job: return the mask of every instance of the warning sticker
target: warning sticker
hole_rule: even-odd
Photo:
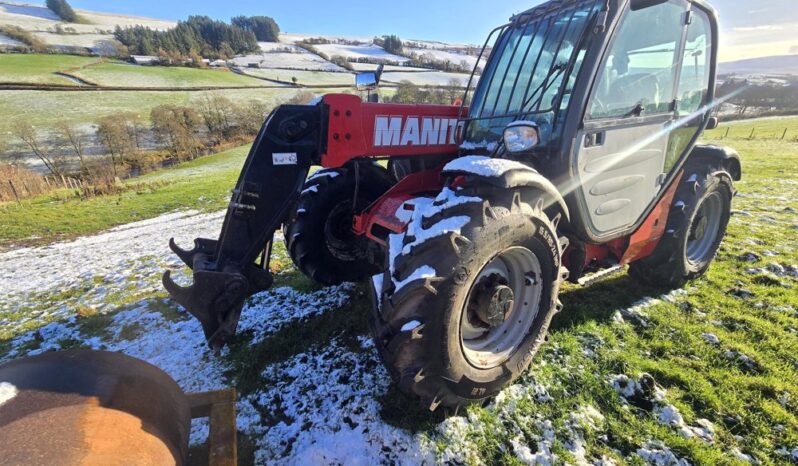
[[[297,153],[273,153],[273,165],[297,165]]]

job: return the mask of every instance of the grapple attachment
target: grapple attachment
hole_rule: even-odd
[[[326,106],[322,104],[314,106],[280,106],[268,117],[251,149],[231,199],[219,240],[195,238],[193,250],[183,250],[170,240],[170,247],[193,271],[194,283],[186,288],[176,284],[167,270],[163,277],[163,285],[174,299],[200,321],[210,347],[217,352],[235,332],[244,302],[250,295],[270,288],[274,280],[268,269],[269,257],[274,233],[284,221],[299,195],[311,165],[320,158],[326,129]]]

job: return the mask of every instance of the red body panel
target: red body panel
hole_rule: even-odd
[[[397,218],[396,213],[404,202],[415,197],[421,193],[438,193],[443,187],[443,181],[440,175],[443,165],[433,169],[413,173],[402,179],[380,198],[369,207],[363,214],[354,216],[354,232],[359,235],[365,235],[370,239],[384,245],[386,244],[384,240],[375,234],[375,226],[380,227],[391,233],[399,233],[405,230],[406,224]]]
[[[323,97],[323,102],[329,106],[329,122],[326,153],[322,155],[321,162],[324,167],[339,167],[356,158],[458,155],[458,122],[460,106],[384,104],[362,102],[359,97],[347,94],[330,94]],[[400,233],[407,226],[395,215],[404,202],[422,193],[437,193],[443,186],[441,167],[414,173],[401,180],[360,215],[355,215],[353,228],[356,233],[384,245],[385,233]],[[613,240],[603,244],[585,244],[585,265],[610,259],[626,264],[651,255],[664,233],[671,204],[681,177],[681,173],[638,230],[630,236]],[[564,258],[565,266],[577,265],[567,263],[570,256],[566,251]]]
[[[346,94],[331,94],[323,97],[323,102],[329,106],[329,122],[326,153],[321,156],[321,164],[325,167],[338,167],[355,158],[364,157],[392,157],[435,155],[456,155],[459,149],[457,141],[459,106],[386,104],[363,102],[358,96]]]
[[[652,254],[664,234],[673,199],[679,184],[683,175],[681,171],[677,176],[663,197],[637,231],[629,238],[629,245],[624,254],[620,262],[622,264],[627,264],[646,257]]]

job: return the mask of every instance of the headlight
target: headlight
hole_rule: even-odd
[[[540,140],[538,125],[536,123],[527,121],[516,121],[507,126],[504,132],[504,143],[507,150],[512,153],[518,153],[528,151],[537,145]]]

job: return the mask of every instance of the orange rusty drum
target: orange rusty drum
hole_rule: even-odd
[[[150,364],[116,353],[81,350],[48,353],[10,362],[0,367],[0,444],[2,448],[2,465],[183,465],[187,459],[190,422],[190,409],[184,393],[167,374]]]

